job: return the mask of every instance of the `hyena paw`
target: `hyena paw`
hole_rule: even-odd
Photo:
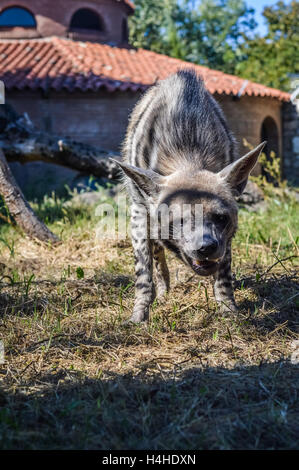
[[[132,316],[123,324],[128,324],[132,323],[136,324],[138,323],[147,322],[149,318],[149,310],[147,309],[139,309],[135,311],[133,311]]]
[[[167,294],[169,289],[166,283],[158,283],[156,287],[156,298],[159,300],[164,300]]]
[[[219,302],[218,303],[219,309],[221,313],[237,313],[238,311],[238,309],[235,303],[231,301],[221,301]]]

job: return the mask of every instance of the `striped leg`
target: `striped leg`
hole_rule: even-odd
[[[170,281],[169,277],[169,273],[165,257],[165,253],[164,249],[161,245],[154,241],[153,246],[153,253],[155,273],[155,282],[156,286],[157,298],[161,298],[168,292],[169,288]]]
[[[133,313],[129,321],[136,323],[148,320],[149,316],[149,311],[150,305],[153,299],[153,293],[154,289],[152,277],[152,244],[147,234],[147,223],[146,214],[141,210],[139,206],[133,203],[131,209],[131,228],[132,242],[135,259],[135,272],[136,276],[135,291],[135,300]]]
[[[231,244],[229,244],[227,248],[225,257],[219,267],[218,271],[214,275],[214,292],[215,298],[217,302],[220,306],[222,312],[237,311],[237,309],[234,298],[234,293],[232,284],[231,263]]]

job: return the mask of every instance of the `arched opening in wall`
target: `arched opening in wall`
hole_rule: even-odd
[[[129,35],[128,30],[128,26],[127,19],[124,18],[122,21],[122,42],[128,42],[128,37]]]
[[[262,124],[261,131],[261,141],[268,141],[263,151],[266,155],[268,161],[270,162],[272,159],[272,152],[274,152],[275,156],[279,158],[279,137],[278,128],[274,119],[269,116],[265,118]],[[268,180],[272,180],[268,173],[262,168],[262,173]]]
[[[90,9],[86,8],[83,8],[76,11],[72,17],[70,25],[70,31],[74,31],[83,32],[85,31],[90,32],[100,32],[104,31],[104,26],[103,22],[101,18],[97,13]]]
[[[15,6],[13,7],[9,7],[3,10],[0,14],[0,28],[3,29],[16,27],[31,28],[36,28],[36,21],[34,15],[28,10],[22,7]]]

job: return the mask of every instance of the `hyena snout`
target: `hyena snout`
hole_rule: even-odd
[[[197,259],[204,259],[208,258],[212,259],[219,258],[223,254],[223,250],[221,248],[221,243],[214,236],[208,235],[204,235],[203,237],[197,238],[190,243],[189,244],[187,249],[186,254],[192,258]]]
[[[196,245],[193,245],[191,250],[184,250],[188,263],[196,273],[205,276],[210,275],[216,272],[223,256],[225,251],[223,245],[215,236],[209,235],[205,235],[201,238],[201,242]]]
[[[204,236],[203,239],[201,247],[197,250],[197,253],[199,257],[216,257],[217,254],[219,249],[219,245],[218,240],[210,236]]]

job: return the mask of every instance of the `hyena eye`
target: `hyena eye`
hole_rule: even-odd
[[[229,216],[226,214],[215,214],[214,213],[213,218],[214,223],[225,226],[229,221]]]

